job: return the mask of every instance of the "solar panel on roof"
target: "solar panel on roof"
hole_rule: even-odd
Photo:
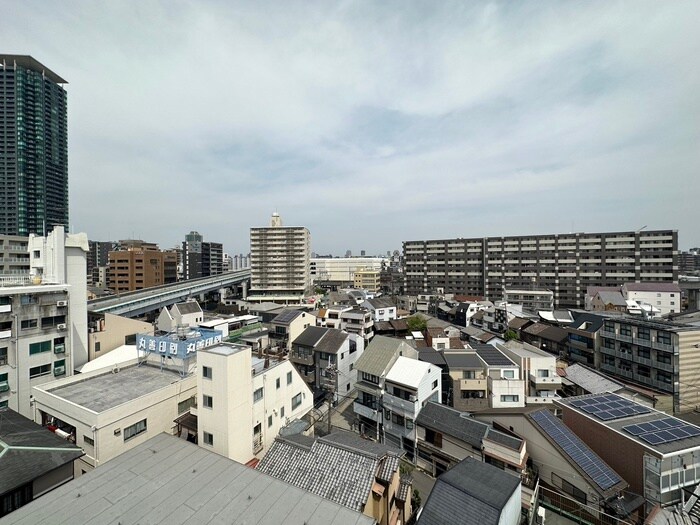
[[[655,434],[657,433],[648,433],[640,436],[641,439],[653,445],[657,445],[663,443],[663,438],[660,437]]]
[[[675,418],[669,417],[639,424],[622,427],[623,430],[653,445],[662,444],[700,435],[700,428]]]
[[[606,395],[593,396],[581,399],[571,401],[570,404],[604,421],[609,421],[637,414],[641,414],[651,412],[650,408],[639,405],[632,401],[624,398],[615,394],[604,394]]]
[[[602,490],[607,490],[623,480],[607,465],[562,422],[547,410],[541,410],[530,414],[534,422],[555,442],[563,449],[564,453],[572,459]]]

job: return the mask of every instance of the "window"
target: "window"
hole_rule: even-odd
[[[672,374],[668,372],[657,370],[657,380],[664,383],[669,384],[673,383],[672,382]]]
[[[365,372],[361,372],[361,379],[370,383],[378,385],[379,383],[379,377],[376,376]]]
[[[268,428],[272,426],[273,422],[273,418],[271,414],[269,417],[268,415]]]
[[[438,387],[438,380],[434,380],[436,381],[433,381],[432,385],[432,389],[434,389]]]
[[[641,365],[637,365],[637,372],[640,376],[648,378],[650,377],[650,368],[646,366]]]
[[[203,366],[202,369],[202,377],[208,379],[212,379],[212,369],[211,367]]]
[[[393,423],[400,426],[404,426],[405,424],[405,420],[403,416],[399,414],[393,413],[392,412],[392,417],[391,419],[392,423]]]
[[[101,343],[99,342],[95,342],[95,353],[100,352],[101,348]]]
[[[51,372],[51,367],[52,366],[49,364],[38,366],[29,369],[29,375],[30,379],[33,378],[42,376],[47,375]]]
[[[264,392],[263,387],[259,388],[254,391],[254,396],[253,398],[254,402],[257,402],[263,398]]]
[[[663,364],[669,364],[669,366],[672,362],[672,359],[670,355],[665,354],[661,352],[657,352],[657,362]]]
[[[55,327],[60,324],[64,324],[66,321],[66,315],[58,315],[60,316],[55,316],[43,317],[41,321],[41,326],[43,329]]]
[[[51,341],[41,341],[43,342],[31,343],[29,346],[29,351],[30,355],[51,351]]]
[[[357,345],[356,341],[352,340],[350,340],[349,353],[351,354],[356,352],[357,350]]]
[[[631,326],[627,325],[620,325],[620,335],[625,336],[631,337],[632,333],[632,331]]]
[[[287,385],[290,385],[292,382],[292,373],[291,371],[287,373]]]
[[[639,358],[650,359],[650,353],[649,349],[645,348],[638,348],[638,356]]]
[[[440,350],[444,350],[445,348],[445,343],[437,343],[437,349]]]
[[[615,364],[615,359],[614,357],[609,355],[603,354],[602,356],[602,360],[603,364],[608,365],[614,366]]]
[[[203,406],[206,408],[213,408],[213,397],[208,395],[203,395]]]
[[[275,382],[276,384],[276,389],[280,389],[281,385],[281,381],[280,378],[276,378]]]
[[[341,354],[341,360],[343,360],[345,356],[345,354],[343,351]]]
[[[552,484],[561,489],[565,493],[584,504],[586,504],[587,500],[587,496],[585,492],[576,487],[556,474],[552,473]]]
[[[36,304],[38,301],[36,296],[30,295],[22,295],[20,299],[20,305]]]
[[[35,328],[37,327],[37,319],[27,319],[21,321],[21,329],[23,330]]]
[[[299,393],[293,397],[292,400],[292,410],[294,410],[299,407],[302,403],[302,393]]]
[[[518,402],[520,396],[516,395],[501,395],[501,402]]]
[[[282,419],[285,415],[285,408],[283,405],[280,409],[280,416]]]
[[[56,376],[65,375],[65,359],[61,359],[63,360],[58,360],[54,362],[54,366],[53,368],[55,377]]]
[[[213,446],[214,443],[213,434],[209,433],[205,431],[204,433],[203,431],[203,438],[204,444],[211,446]]]
[[[147,421],[148,420],[144,419],[124,429],[124,440],[125,442],[130,439],[142,433],[147,431]]]
[[[414,427],[414,423],[413,419],[407,418],[406,419],[406,427],[408,430],[412,430]]]
[[[8,361],[7,358],[8,349],[7,347],[3,347],[1,348],[0,349],[0,366],[5,365],[6,365]]]
[[[671,337],[671,333],[667,332],[657,332],[657,342],[668,345],[671,345],[672,343]]]
[[[4,401],[0,401],[0,408],[7,408],[9,405],[8,399]]]
[[[639,339],[646,340],[650,340],[650,332],[649,328],[645,327],[638,327],[637,330],[637,336]]]
[[[94,439],[91,438],[85,435],[84,434],[83,439],[84,443],[91,446],[94,446]]]
[[[425,431],[425,441],[439,448],[443,447],[442,446],[442,434],[434,431],[430,429],[426,428]]]
[[[465,379],[475,379],[476,375],[476,372],[472,370],[464,370],[462,373],[462,378]]]
[[[545,369],[538,369],[537,373],[537,377],[544,378],[548,378],[549,376],[549,370]]]
[[[515,377],[515,371],[513,370],[502,370],[502,377],[508,379],[514,379]]]

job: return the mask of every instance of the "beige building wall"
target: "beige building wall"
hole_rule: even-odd
[[[153,334],[153,324],[112,314],[105,313],[103,320],[98,320],[89,328],[88,337],[89,362],[125,344],[125,337],[136,334]]]
[[[696,331],[678,332],[679,350],[679,396],[680,412],[687,412],[700,409],[700,329]],[[657,410],[662,410],[657,405]]]

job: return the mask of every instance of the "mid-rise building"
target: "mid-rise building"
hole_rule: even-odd
[[[2,176],[0,187],[0,234],[27,236],[31,234],[44,235],[58,225],[67,227],[69,221],[67,131],[67,94],[64,88],[67,81],[30,56],[1,54],[0,59],[0,172]]]
[[[503,291],[503,300],[507,303],[520,305],[524,308],[532,312],[543,311],[551,311],[554,307],[554,295],[551,290],[531,289],[518,289],[506,287]]]
[[[274,212],[269,227],[259,228],[251,228],[250,238],[251,246],[251,288],[247,301],[259,302],[272,301],[286,304],[301,303],[311,290],[311,280],[309,269],[311,243],[309,230],[304,227],[283,227],[280,215]]]
[[[355,288],[366,290],[368,292],[374,294],[378,293],[381,289],[380,279],[381,269],[365,268],[355,270],[353,284]]]
[[[290,361],[271,356],[262,358],[253,356],[250,348],[244,345],[223,343],[198,351],[197,358],[198,407],[197,412],[197,440],[199,445],[234,460],[244,463],[261,459],[279,434],[279,430],[292,420],[301,418],[313,408],[313,394]]]
[[[382,266],[386,259],[379,257],[312,257],[310,260],[310,275],[315,285],[335,290],[344,287],[353,286],[356,272],[364,270],[374,270],[381,271]]]
[[[553,291],[555,306],[583,307],[585,292],[588,286],[620,286],[626,282],[678,282],[678,235],[676,230],[644,231],[631,232],[562,234],[418,241],[403,242],[405,276],[404,293],[411,295],[430,293],[447,293],[476,295],[492,301],[500,298],[504,287],[527,289],[533,285]]]
[[[182,278],[186,280],[217,275],[223,272],[224,261],[223,246],[221,243],[209,242],[205,242],[202,235],[195,231],[191,231],[185,238],[182,244]]]
[[[28,237],[12,235],[0,235],[0,275],[7,276],[26,276],[29,274],[30,260],[28,249]]]
[[[87,299],[85,269],[85,255],[87,251],[87,237],[83,234],[65,235],[63,227],[58,226],[46,237],[37,237],[32,234],[28,241],[28,249],[31,256],[31,276],[13,276],[0,278],[0,404],[31,418],[31,388],[64,375],[72,375],[74,369],[88,361],[87,324]]]
[[[89,250],[87,256],[87,273],[88,285],[106,287],[107,281],[103,277],[109,264],[109,252],[119,250],[118,243],[111,241],[90,241],[89,243]]]
[[[177,255],[173,252],[159,250],[157,244],[149,243],[138,240],[122,240],[118,251],[109,251],[108,288],[116,293],[121,293],[144,289],[177,281]]]
[[[625,283],[622,287],[622,295],[629,301],[633,301],[639,304],[646,304],[659,311],[660,316],[681,312],[681,291],[678,285],[674,283],[649,283]]]

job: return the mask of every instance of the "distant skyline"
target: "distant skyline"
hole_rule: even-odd
[[[71,228],[99,241],[137,237],[171,249],[194,229],[232,254],[249,252],[249,228],[267,225],[272,211],[278,211],[286,225],[308,227],[314,252],[343,256],[348,249],[373,255],[400,248],[403,240],[629,230],[677,228],[682,251],[700,245],[700,39],[700,2],[416,2],[49,2],[5,0],[1,21],[2,53],[30,55],[68,81],[68,143]]]

